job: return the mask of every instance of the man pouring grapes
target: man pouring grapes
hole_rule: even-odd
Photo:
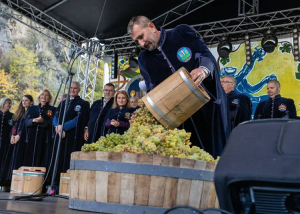
[[[195,30],[187,25],[180,25],[169,31],[165,31],[162,27],[159,31],[152,22],[146,16],[136,16],[131,19],[127,27],[128,34],[144,49],[140,54],[138,58],[141,73],[144,78],[148,92],[155,87],[181,67],[185,67],[189,71],[196,85],[202,85],[211,97],[211,100],[207,103],[182,125],[185,130],[192,133],[191,139],[192,145],[200,146],[215,157],[220,155],[225,145],[230,132],[229,113],[227,106],[227,100],[226,95],[220,83],[219,76],[219,70],[215,59],[201,38],[197,34]]]

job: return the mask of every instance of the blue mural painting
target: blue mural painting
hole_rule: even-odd
[[[225,75],[230,75],[235,77],[237,82],[235,91],[238,93],[247,95],[251,100],[252,102],[253,111],[252,112],[252,116],[253,116],[257,106],[259,102],[263,101],[267,99],[268,99],[268,95],[256,96],[252,95],[258,92],[272,79],[277,79],[277,76],[274,74],[266,75],[264,78],[254,85],[250,84],[247,79],[247,77],[251,72],[255,66],[256,62],[260,62],[263,60],[267,53],[265,52],[261,46],[257,46],[257,48],[256,46],[252,55],[252,62],[250,66],[249,66],[245,63],[240,71],[238,73],[236,67],[232,66],[225,67],[221,69],[221,77]]]

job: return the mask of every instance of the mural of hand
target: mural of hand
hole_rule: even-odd
[[[277,76],[274,74],[270,74],[268,77],[268,81],[273,80],[277,80]]]

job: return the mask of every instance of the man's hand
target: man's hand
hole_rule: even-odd
[[[88,139],[88,128],[85,128],[84,133],[84,140],[87,141]]]
[[[59,133],[61,132],[61,125],[57,125],[59,126],[56,126],[56,132]]]
[[[65,138],[66,135],[65,131],[63,131],[62,138]]]
[[[193,80],[198,87],[202,82],[208,75],[206,73],[203,68],[197,68],[193,70],[192,71],[190,74]]]

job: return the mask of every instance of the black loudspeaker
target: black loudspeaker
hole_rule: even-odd
[[[278,213],[299,213],[300,209],[300,139],[298,135],[300,132],[300,120],[289,120],[277,119],[275,120],[260,120],[244,123],[236,127],[232,132],[215,171],[215,184],[221,208],[233,213],[243,214]]]
[[[116,51],[115,51],[112,58],[112,64],[111,77],[112,79],[116,79],[118,74],[118,55]]]

